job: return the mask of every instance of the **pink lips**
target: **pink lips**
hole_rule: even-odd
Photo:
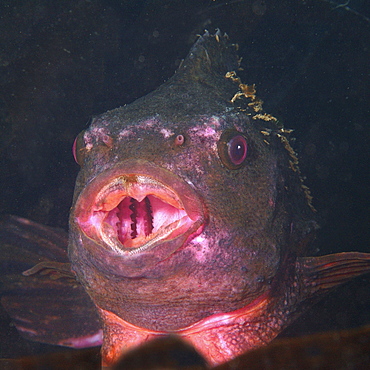
[[[131,255],[150,250],[166,241],[173,240],[179,236],[187,235],[187,240],[199,234],[205,221],[204,208],[199,197],[191,186],[174,174],[149,162],[141,160],[128,160],[100,174],[84,188],[78,198],[75,206],[74,217],[76,223],[86,236],[118,255]]]

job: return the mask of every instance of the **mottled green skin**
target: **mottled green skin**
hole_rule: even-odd
[[[238,69],[238,63],[234,48],[225,37],[205,35],[199,39],[178,71],[171,79],[152,93],[127,106],[113,110],[95,118],[83,138],[81,161],[82,167],[77,180],[74,201],[74,206],[86,185],[109,169],[131,160],[141,159],[144,167],[149,163],[169,171],[191,186],[201,199],[205,210],[205,225],[202,234],[180,246],[177,251],[154,265],[140,265],[134,278],[126,276],[120,261],[131,257],[116,256],[101,243],[96,243],[81,232],[76,222],[73,208],[71,213],[69,253],[73,269],[93,300],[99,307],[112,312],[132,324],[150,329],[171,331],[190,325],[212,314],[232,311],[245,306],[270,289],[287,283],[279,280],[295,256],[303,254],[310,229],[311,211],[307,204],[298,174],[289,165],[290,155],[281,141],[282,132],[273,121],[254,119],[255,111],[247,104],[252,101],[244,97],[231,104],[231,99],[239,90],[238,82],[224,76],[229,71]],[[227,130],[240,132],[246,137],[248,145],[247,159],[240,169],[230,169],[221,159],[217,148],[221,135]],[[186,138],[182,146],[175,145],[175,137],[180,134]],[[269,131],[268,136],[260,131]]]

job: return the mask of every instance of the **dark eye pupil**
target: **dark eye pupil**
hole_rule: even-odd
[[[234,165],[238,165],[242,163],[246,157],[247,151],[247,145],[246,141],[244,137],[240,135],[238,135],[231,139],[228,143],[228,153],[231,161]]]

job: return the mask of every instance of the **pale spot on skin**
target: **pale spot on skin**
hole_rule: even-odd
[[[219,117],[215,116],[213,116],[209,119],[208,123],[211,127],[216,128],[221,128],[220,120]]]
[[[210,251],[209,246],[209,241],[206,237],[201,234],[198,236],[190,242],[190,246],[191,245],[193,250],[193,254],[196,260],[202,263],[204,263],[208,261],[207,255]]]
[[[195,127],[190,129],[189,132],[192,133],[196,134],[197,136],[201,136],[205,138],[214,137],[220,136],[220,135],[214,128],[207,125],[203,125],[201,126],[195,126]]]
[[[89,151],[93,148],[94,145],[104,143],[107,147],[112,148],[113,144],[113,139],[111,136],[110,132],[107,128],[96,125],[95,126],[91,126],[89,130],[85,131],[84,136],[84,140],[85,148],[88,152]]]
[[[152,130],[152,132],[159,132],[165,139],[175,134],[173,131],[166,128],[162,127],[163,124],[156,118],[152,118],[141,122],[136,122],[132,124],[125,125],[125,128],[119,133],[118,138],[121,139],[125,139],[129,137],[135,136],[139,135],[141,130],[145,131]]]
[[[109,130],[103,127],[94,127],[90,132],[90,134],[94,136],[97,141],[103,141],[104,143],[108,143],[106,142],[109,141],[109,137],[110,133]]]
[[[161,123],[158,119],[154,118],[150,118],[152,119],[142,120],[144,121],[134,122],[133,124],[129,124],[125,125],[125,128],[128,129],[132,128],[136,130],[135,131],[141,130],[145,130],[157,127],[162,124]]]
[[[173,131],[163,128],[161,128],[159,132],[162,134],[164,138],[167,138],[173,135],[174,134]]]
[[[190,141],[194,143],[197,147],[201,148],[202,153],[206,153],[208,161],[208,166],[211,166],[213,160],[217,154],[217,143],[220,137],[221,133],[216,131],[212,128],[207,126],[201,127],[203,126],[198,126],[189,130]],[[200,175],[204,175],[204,168],[196,165],[200,163],[196,158],[192,165],[194,170]]]
[[[92,137],[90,133],[86,131],[84,134],[84,139],[86,150],[91,150],[93,146]]]
[[[133,131],[128,129],[125,129],[121,131],[118,136],[120,138],[118,139],[127,138],[131,136],[135,134],[134,133]]]
[[[162,167],[168,170],[168,171],[176,173],[177,172],[176,169],[177,168],[174,163],[170,162],[166,163],[165,163],[161,166],[164,166]]]
[[[190,241],[189,245],[191,248],[194,257],[198,262],[203,263],[209,263],[210,257],[209,255],[214,252],[213,247],[218,244],[221,239],[227,238],[228,234],[220,230],[220,233],[212,237],[207,234],[203,232],[192,240]]]

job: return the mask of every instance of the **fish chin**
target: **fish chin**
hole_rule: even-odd
[[[147,162],[135,160],[136,161],[128,161],[100,174],[84,188],[77,200],[74,213],[74,220],[80,230],[90,239],[115,255],[129,258],[154,249],[171,240],[172,252],[200,233],[205,219],[202,202],[192,187],[177,176],[166,170]],[[179,245],[176,246],[175,240],[179,240]]]

